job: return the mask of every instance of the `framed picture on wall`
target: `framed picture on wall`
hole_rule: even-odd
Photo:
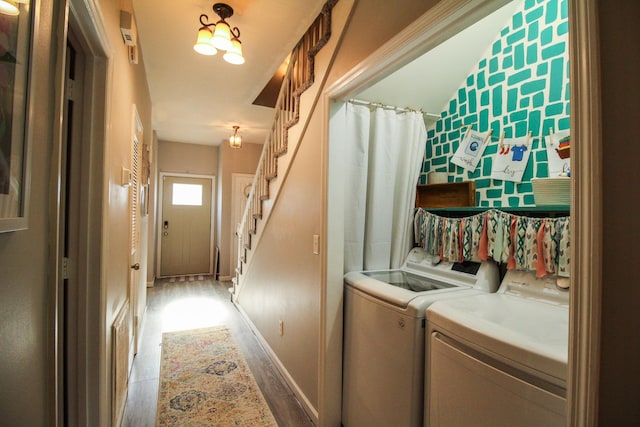
[[[29,127],[31,114],[30,100],[31,96],[31,74],[35,11],[39,2],[35,0],[28,2],[0,2],[0,232],[16,231],[28,228],[28,212],[30,181],[30,131]]]

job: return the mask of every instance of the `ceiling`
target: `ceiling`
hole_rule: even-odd
[[[292,49],[318,14],[326,0],[230,0],[228,4],[234,8],[234,15],[227,20],[232,27],[239,27],[246,62],[242,65],[232,65],[224,61],[220,53],[214,56],[199,55],[192,49],[200,25],[199,18],[202,13],[209,15],[209,21],[217,21],[218,17],[212,10],[213,0],[182,0],[179,11],[173,10],[174,0],[132,0],[135,13],[138,33],[153,105],[152,124],[160,140],[217,146],[227,141],[235,125],[239,125],[243,142],[263,144],[273,120],[274,109],[253,103],[270,81]],[[513,1],[359,94],[358,99],[417,109],[439,114],[457,89],[506,24],[521,1]]]
[[[221,52],[214,56],[204,56],[196,53],[193,48],[200,25],[199,18],[201,14],[208,14],[210,23],[220,19],[211,8],[216,0],[132,0],[141,50],[145,65],[152,103],[152,125],[160,140],[209,145],[217,145],[228,140],[233,131],[232,126],[239,125],[243,142],[263,143],[273,120],[274,109],[252,104],[321,10],[325,0],[231,0],[227,2],[234,10],[234,15],[226,20],[233,27],[239,27],[245,61],[244,65],[232,65],[223,60]]]
[[[455,92],[462,84],[475,66],[491,47],[492,43],[497,39],[501,30],[508,24],[516,9],[522,6],[522,1],[518,0],[509,3],[408,64],[360,93],[355,98],[371,102],[376,102],[399,107],[408,107],[439,115],[445,108]]]

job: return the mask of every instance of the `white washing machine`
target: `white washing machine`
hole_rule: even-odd
[[[346,427],[389,427],[422,426],[423,410],[425,331],[425,309],[435,301],[496,291],[499,284],[499,276],[496,265],[491,262],[483,263],[460,263],[440,262],[420,248],[413,248],[401,269],[383,271],[353,272],[345,274],[343,381],[342,425]]]
[[[566,389],[568,350],[569,291],[556,286],[556,278],[536,279],[534,272],[508,271],[497,293],[434,303],[427,310],[427,354],[425,396],[425,426],[443,426],[540,427],[564,426],[566,414]]]

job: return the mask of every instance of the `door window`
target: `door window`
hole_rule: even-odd
[[[191,184],[173,183],[172,194],[172,204],[175,206],[202,206],[203,194],[203,185]]]

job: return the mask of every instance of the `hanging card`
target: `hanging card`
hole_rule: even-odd
[[[521,182],[525,170],[531,153],[530,135],[524,137],[503,139],[500,144],[500,148],[494,157],[492,165],[491,178],[496,179],[517,182]]]
[[[560,147],[560,142],[569,136],[569,130],[565,131],[561,131],[554,133],[551,132],[546,138],[546,149],[548,161],[548,169],[549,177],[556,177],[570,172],[570,158],[567,154],[563,156],[566,158],[562,158],[559,153]],[[568,149],[563,149],[563,151],[567,151]]]
[[[475,171],[480,160],[488,143],[491,132],[489,132],[484,135],[473,130],[469,127],[464,135],[456,152],[451,159],[451,163],[461,167],[471,172]]]

